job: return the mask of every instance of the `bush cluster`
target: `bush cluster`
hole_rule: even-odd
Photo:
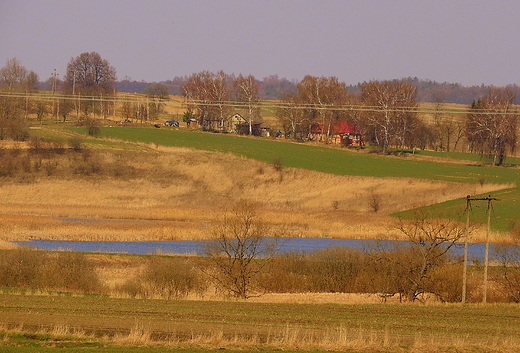
[[[146,265],[136,278],[132,278],[128,280],[122,285],[116,288],[116,292],[133,297],[152,298],[180,299],[186,297],[190,294],[194,294],[202,296],[207,289],[207,282],[195,264],[191,260],[180,258],[164,258],[154,257]]]
[[[390,296],[397,296],[404,301],[411,288],[415,290],[414,283],[415,278],[410,276],[420,264],[419,259],[415,258],[409,248],[405,248],[382,252],[377,250],[366,251],[344,247],[332,247],[308,253],[295,253],[281,254],[274,259],[270,266],[270,270],[262,275],[260,281],[266,292],[291,293],[313,292],[346,293],[372,293],[377,294],[384,298]],[[416,290],[419,298],[421,294],[434,294],[439,300],[447,302],[457,302],[461,300],[462,277],[462,267],[460,263],[446,255],[433,264],[431,270],[427,276],[421,279],[422,283]],[[472,278],[468,282],[468,291],[473,294],[478,285],[478,281]],[[477,295],[468,299],[474,301],[478,300]]]
[[[0,102],[0,140],[4,140],[11,139],[17,141],[23,141],[27,139],[29,135],[29,129],[26,123],[22,119],[18,119],[8,118],[2,114],[2,102]]]
[[[111,290],[104,286],[96,271],[96,265],[84,254],[69,251],[59,252],[47,252],[24,248],[0,251],[0,287],[85,293],[111,294],[139,298],[183,299],[191,295],[202,297],[212,288],[209,273],[215,272],[214,264],[205,258],[189,257],[171,257],[151,256],[137,275]],[[387,262],[377,250],[368,252],[344,247],[332,247],[309,253],[292,253],[280,254],[273,258],[251,285],[258,290],[257,294],[268,293],[370,293],[379,295],[383,301],[392,296],[407,300],[406,292],[411,285],[407,272],[414,268],[414,259],[409,257],[410,251],[402,249],[386,253],[396,259],[405,258],[406,262]],[[461,302],[462,267],[460,262],[447,257],[434,266],[419,288],[420,293],[432,295],[444,302]],[[520,302],[519,266],[495,267],[489,274],[493,284],[488,291],[488,302]],[[476,266],[469,271],[467,286],[467,302],[481,302],[482,273]]]
[[[42,290],[61,291],[84,293],[98,293],[102,291],[102,286],[98,277],[95,272],[95,266],[85,255],[76,252],[68,251],[53,253],[25,248],[19,248],[12,250],[5,250],[1,252],[0,261],[0,286],[5,287],[9,287]]]
[[[86,148],[82,144],[80,139],[76,137],[71,138],[68,142],[50,140],[32,136],[28,141],[28,148],[15,147],[0,149],[0,177],[13,178],[19,178],[24,180],[47,176],[62,177],[83,176],[87,177],[94,176],[106,176],[120,178],[127,178],[136,176],[136,169],[127,163],[116,158],[107,157],[102,153]]]

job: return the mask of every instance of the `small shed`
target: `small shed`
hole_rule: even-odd
[[[187,127],[192,128],[196,128],[197,126],[197,120],[193,118],[191,119],[190,119],[186,122],[187,126]]]

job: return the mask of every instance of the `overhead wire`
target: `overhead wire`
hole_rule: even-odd
[[[247,107],[249,103],[234,101],[218,101],[200,100],[188,98],[183,100],[175,99],[169,99],[141,96],[136,94],[128,93],[121,94],[117,96],[111,95],[95,95],[68,94],[47,92],[43,93],[11,92],[0,91],[0,97],[6,97],[43,100],[64,100],[84,102],[134,103],[154,103],[167,105],[172,104],[182,106],[190,106],[227,107],[240,108]],[[481,114],[498,113],[504,115],[517,115],[520,113],[516,109],[507,112],[491,111],[474,111],[468,108],[460,108],[441,109],[420,107],[419,105],[408,107],[391,107],[387,108],[378,106],[370,106],[359,103],[343,104],[339,105],[333,104],[327,104],[297,103],[278,101],[260,101],[260,100],[251,105],[255,108],[265,109],[275,111],[280,109],[315,110],[341,111],[354,112],[379,112],[383,111],[392,112],[411,112],[421,114],[457,115],[460,114]]]

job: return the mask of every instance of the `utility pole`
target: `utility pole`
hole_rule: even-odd
[[[52,86],[52,93],[54,96],[56,89],[56,79],[57,75],[56,70],[55,68],[53,74],[52,72],[53,77]]]
[[[486,234],[485,257],[484,277],[483,282],[483,295],[482,302],[486,304],[487,298],[488,277],[489,257],[489,242],[490,228],[491,202],[499,199],[493,198],[492,199],[490,194],[485,200],[487,200],[487,225]]]
[[[494,200],[500,200],[490,196],[483,198],[471,198],[469,194],[466,197],[466,221],[465,240],[464,253],[463,276],[462,296],[461,300],[462,304],[466,302],[467,276],[468,248],[469,229],[470,217],[471,201],[487,201],[487,228],[486,233],[485,256],[484,278],[483,281],[483,297],[482,302],[486,304],[487,298],[488,267],[489,263],[489,240],[490,228],[491,202]]]
[[[471,205],[471,200],[470,195],[467,195],[466,200],[466,218],[465,239],[464,250],[463,277],[463,281],[461,301],[464,304],[466,301],[467,279],[467,274],[468,252],[469,227],[470,218],[469,213]]]
[[[56,91],[57,81],[57,73],[55,68],[54,71],[52,75],[53,76],[52,85],[53,106],[53,113],[55,110],[56,114],[56,120],[60,119],[59,118],[59,100],[56,108],[56,100],[54,97]]]

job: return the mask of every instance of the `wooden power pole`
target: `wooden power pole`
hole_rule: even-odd
[[[461,302],[466,303],[467,277],[468,247],[469,231],[469,223],[470,216],[469,214],[471,206],[471,201],[487,201],[487,226],[486,233],[485,254],[485,258],[483,286],[483,295],[482,302],[486,304],[487,298],[488,267],[489,265],[489,241],[490,229],[491,211],[492,201],[499,200],[490,196],[483,198],[471,198],[470,195],[467,195],[466,200],[466,220],[465,241],[464,254],[463,277],[462,295]]]

